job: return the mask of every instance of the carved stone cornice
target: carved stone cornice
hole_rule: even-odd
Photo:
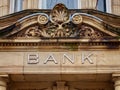
[[[44,39],[39,40],[41,39],[32,39],[34,40],[29,39],[25,40],[26,39],[21,40],[15,39],[17,40],[13,39],[15,40],[0,40],[0,51],[17,51],[15,50],[27,51],[42,50],[48,50],[46,51],[53,50],[65,50],[76,51],[80,49],[119,49],[120,43],[120,42],[114,40],[109,42],[105,41],[100,41],[100,40],[92,42],[91,40],[91,42],[88,40],[83,39],[79,40],[81,39],[76,40],[72,39],[46,39],[42,40]]]

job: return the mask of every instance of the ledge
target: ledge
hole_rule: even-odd
[[[6,43],[4,42],[11,43],[42,43],[43,42],[47,43],[51,43],[55,42],[53,43],[57,42],[56,43],[60,42],[63,43],[61,42],[66,43],[76,43],[74,42],[82,43],[86,42],[87,43],[92,42],[90,43],[94,42],[92,43],[97,42],[102,42],[100,43],[105,42],[120,42],[120,39],[112,39],[104,40],[98,39],[94,40],[86,39],[59,39],[61,38],[56,39],[52,38],[54,39],[48,38],[41,39],[35,38],[22,38],[18,39],[0,39],[0,43]]]

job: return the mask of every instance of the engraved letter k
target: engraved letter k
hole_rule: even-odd
[[[87,55],[86,56],[83,52],[82,54],[82,64],[84,64],[86,59],[87,60],[88,60],[90,64],[93,64],[93,62],[90,58],[90,56],[94,55],[91,53],[90,53]]]

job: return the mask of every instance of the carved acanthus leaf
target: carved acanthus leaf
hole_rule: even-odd
[[[104,34],[100,32],[89,26],[84,25],[83,24],[79,30],[79,35],[81,38],[85,38],[96,39],[102,39],[104,35],[102,35]]]
[[[69,24],[65,25],[63,29],[59,30],[55,29],[58,28],[53,24],[51,22],[50,26],[49,24],[41,28],[41,26],[37,25],[30,27],[28,29],[23,32],[20,33],[16,36],[21,37],[28,37],[26,38],[31,37],[37,37],[42,38],[40,37],[47,38],[55,38],[57,37],[61,38],[59,37],[66,38],[77,38],[92,39],[100,39],[104,38],[105,34],[101,32],[90,26],[84,24],[79,27],[80,28],[76,27],[73,27],[71,26],[75,24]]]

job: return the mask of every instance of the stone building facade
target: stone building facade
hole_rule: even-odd
[[[14,0],[3,2],[6,0],[0,0],[1,8],[0,6],[1,13],[0,14],[5,16],[0,17],[0,90],[120,90],[120,22],[119,9],[116,7],[119,7],[119,0],[109,0],[109,5],[113,4],[112,5],[111,9],[106,9],[106,12],[102,12],[95,9],[97,1],[95,0],[80,0],[82,4],[77,6],[85,9],[70,9],[65,5],[61,3],[56,4],[52,9],[35,9],[43,6],[37,6],[38,2],[43,4],[42,0],[23,0],[23,6],[25,10],[19,11],[21,6],[20,0],[16,3],[20,5],[19,8],[12,9],[14,7],[10,6]],[[105,13],[107,12],[115,13],[113,14]],[[7,16],[6,14],[13,12]],[[8,9],[9,6],[11,9]],[[12,13],[16,11],[16,13]]]

